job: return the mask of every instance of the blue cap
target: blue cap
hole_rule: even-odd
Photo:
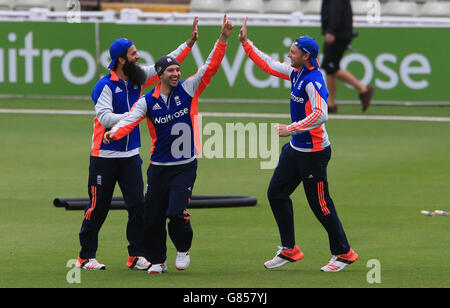
[[[123,53],[129,49],[134,43],[125,38],[121,38],[116,40],[112,43],[112,44],[110,48],[110,54],[111,62],[108,67],[109,68],[111,69],[117,61],[118,57]]]
[[[307,36],[300,36],[294,43],[299,49],[306,53],[310,54],[311,62],[314,67],[314,68],[319,69],[320,65],[317,58],[318,56],[319,50],[319,46],[315,39],[312,38]]]

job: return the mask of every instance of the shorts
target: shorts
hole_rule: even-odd
[[[351,40],[344,40],[335,38],[337,39],[330,45],[324,42],[323,54],[324,54],[321,66],[326,72],[326,73],[330,75],[336,73],[340,68],[340,62],[342,58],[344,53],[349,47]]]

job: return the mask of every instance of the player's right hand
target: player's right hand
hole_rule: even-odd
[[[227,19],[227,15],[225,13],[224,15],[221,34],[219,38],[219,41],[225,44],[232,31],[233,26],[231,21]]]
[[[105,133],[103,137],[103,143],[106,144],[110,144],[110,142],[114,139],[115,135],[114,132],[110,131],[109,131]]]
[[[247,42],[247,22],[248,18],[247,16],[244,18],[243,25],[240,30],[239,34],[239,38],[240,42],[244,44],[245,43]]]

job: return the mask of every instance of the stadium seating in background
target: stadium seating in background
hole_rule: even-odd
[[[46,8],[50,9],[50,4],[48,0],[16,0],[15,3],[15,10],[19,10],[17,11],[24,10],[28,10],[32,8]]]
[[[52,10],[57,11],[67,11],[68,9],[67,4],[68,6],[68,0],[49,0],[49,5]]]
[[[268,1],[267,1],[264,7],[264,13],[288,14],[292,13],[293,12],[300,11],[301,7],[300,2],[299,0],[270,0]]]
[[[224,0],[192,0],[190,4],[190,8],[189,11],[192,12],[210,12],[214,13],[217,12],[224,12],[225,10],[225,4]]]
[[[263,13],[264,5],[262,0],[231,0],[227,6],[226,11],[226,12],[239,13]]]
[[[355,16],[367,16],[368,12],[370,8],[369,3],[367,0],[363,1],[360,1],[352,0],[351,3],[353,14]]]
[[[450,2],[448,1],[431,1],[423,4],[424,5],[419,6],[418,12],[418,16],[421,17],[450,17]]]
[[[0,0],[0,10],[6,10],[27,11],[32,8],[36,8],[47,9],[51,11],[68,11],[67,5],[69,0]]]
[[[13,8],[13,1],[11,0],[0,0],[0,10],[12,10]]]
[[[305,14],[309,14],[316,15],[320,14],[321,10],[322,1],[320,0],[309,0],[307,1],[302,1],[302,9],[301,11]]]
[[[384,16],[400,16],[413,17],[417,15],[417,12],[418,6],[416,2],[405,1],[401,1],[395,0],[397,1],[389,1],[381,4],[381,15]]]

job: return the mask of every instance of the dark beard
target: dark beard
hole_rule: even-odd
[[[135,62],[130,62],[127,60],[123,67],[123,72],[134,85],[141,86],[146,82],[146,74],[144,70]]]

